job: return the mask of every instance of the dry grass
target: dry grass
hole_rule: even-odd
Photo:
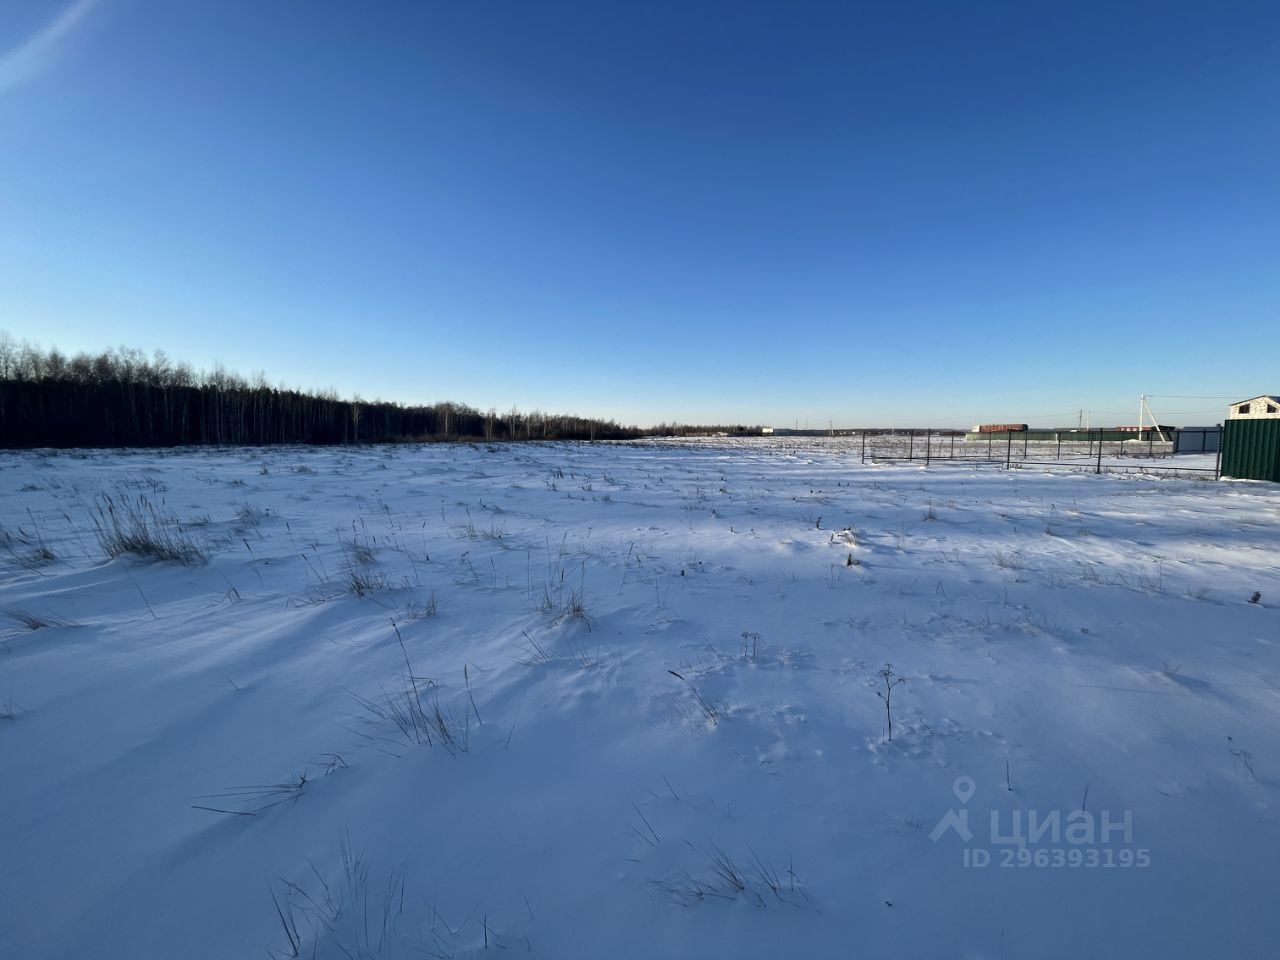
[[[71,622],[47,615],[41,615],[22,609],[12,608],[4,611],[5,616],[31,631],[52,627],[73,626]]]
[[[91,514],[98,542],[107,557],[113,559],[128,555],[147,560],[175,562],[185,565],[204,564],[208,558],[205,549],[188,534],[175,516],[161,513],[145,494],[99,495]]]

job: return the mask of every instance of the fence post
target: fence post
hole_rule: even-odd
[[[1029,439],[1029,431],[1024,431],[1024,449],[1023,456],[1024,462],[1027,458]]]
[[[1055,459],[1061,461],[1061,450],[1062,440],[1060,432],[1056,434],[1057,442],[1057,451]]]
[[[1011,462],[1012,433],[1010,431],[1006,431],[1007,440],[1006,463],[1006,469],[1010,468]]]
[[[1102,430],[1099,430],[1098,441],[1097,461],[1096,474],[1101,475],[1102,456],[1103,438]]]
[[[865,465],[866,451],[866,432],[865,427],[861,433],[861,462]]]
[[[909,447],[907,460],[913,460],[913,444],[914,430],[908,430]]]
[[[929,465],[931,457],[931,432],[927,431],[926,434],[926,466]]]
[[[1215,461],[1215,480],[1220,480],[1222,475],[1221,472],[1221,465],[1223,442],[1225,434],[1225,422],[1220,428],[1218,444]]]
[[[954,453],[955,439],[955,435],[956,434],[952,433],[950,439],[950,458],[955,460]]]

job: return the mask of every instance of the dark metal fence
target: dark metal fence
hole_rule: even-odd
[[[1218,453],[1220,448],[1223,428],[1219,425],[1210,427],[1180,427],[1174,434],[1174,454]]]
[[[1098,473],[1133,473],[1218,479],[1221,474],[1221,454],[1219,450],[1213,467],[1172,466],[1173,441],[1107,439],[1114,431],[1081,431],[1049,440],[1034,440],[1017,432],[988,434],[976,440],[954,432],[909,430],[885,434],[864,432],[861,437],[861,462],[923,461],[926,466],[933,462],[986,464],[1011,469],[1032,465],[1070,468]]]

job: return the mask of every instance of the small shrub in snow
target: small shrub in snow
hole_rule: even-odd
[[[192,808],[211,812],[242,816],[255,816],[269,809],[289,801],[298,801],[311,779],[305,771],[298,779],[273,784],[238,787],[221,793],[202,796],[196,799],[209,800],[219,803],[218,807],[202,804],[193,804]]]
[[[437,594],[433,588],[425,600],[421,600],[414,596],[406,603],[405,614],[407,620],[414,621],[432,618],[437,615],[439,606]]]
[[[343,572],[343,581],[348,591],[362,598],[367,594],[375,591],[389,589],[389,581],[387,576],[384,572],[374,569],[367,569],[354,566],[347,566]]]
[[[1021,570],[1025,568],[1025,563],[1021,553],[1015,552],[1006,553],[997,549],[991,555],[992,562],[998,567],[1002,569]]]
[[[370,868],[364,853],[352,851],[349,838],[340,846],[341,876],[327,880],[314,863],[308,861],[309,871],[317,883],[313,885],[307,877],[296,883],[281,878],[282,889],[271,891],[272,904],[286,944],[272,956],[286,958],[370,958],[386,956],[454,956],[451,943],[439,935],[433,922],[431,946],[419,936],[413,943],[398,929],[404,912],[405,876],[403,864],[394,866],[373,892],[370,888]]]
[[[377,699],[370,699],[351,694],[366,712],[371,721],[394,729],[405,746],[443,746],[450,754],[469,751],[469,715],[459,717],[441,707],[434,681],[406,680],[404,690],[384,693]],[[424,699],[421,690],[424,685],[429,688],[428,696]]]
[[[1233,740],[1232,736],[1227,735],[1227,748],[1229,753],[1233,759],[1233,763],[1243,767],[1248,774],[1250,778],[1256,781],[1256,776],[1253,764],[1253,758],[1250,752],[1236,747]]]
[[[34,524],[30,532],[20,527],[15,535],[0,527],[0,548],[4,549],[15,563],[27,570],[35,570],[48,564],[57,559],[56,555],[46,542],[38,525]]]
[[[527,641],[523,648],[525,658],[518,658],[519,662],[531,665],[548,663],[552,662],[552,657],[540,643],[526,631],[522,631],[522,635]]]
[[[684,871],[669,879],[649,881],[650,886],[678,904],[689,906],[712,899],[729,900],[746,899],[761,908],[775,902],[795,904],[796,898],[809,899],[804,887],[790,863],[784,877],[772,864],[760,858],[752,849],[745,865],[737,861],[719,845],[713,844],[704,851],[708,861],[708,873],[705,879],[695,877]]]
[[[891,663],[887,663],[878,673],[885,685],[885,691],[876,691],[878,696],[885,702],[888,740],[893,741],[893,727],[891,711],[891,704],[892,690],[898,686],[907,682],[905,678],[896,675]]]
[[[471,517],[469,508],[465,509],[467,520],[460,529],[462,536],[467,539],[474,540],[490,540],[497,541],[506,536],[506,529],[493,520],[487,529],[476,526]]]
[[[344,555],[349,562],[364,565],[373,564],[377,558],[376,549],[372,546],[367,537],[363,538],[354,535],[349,544],[344,544]]]
[[[402,690],[383,694],[377,699],[369,699],[353,693],[353,697],[376,724],[389,726],[395,730],[406,745],[442,746],[452,754],[469,751],[469,714],[464,714],[460,719],[454,712],[441,707],[438,696],[438,685],[435,680],[416,675],[412,667],[405,643],[396,623],[391,622],[405,662],[406,670]],[[423,688],[428,691],[425,704],[422,694]]]
[[[1060,630],[1060,624],[1052,614],[1030,610],[1025,610],[1015,622],[1027,633],[1033,635],[1048,636],[1052,637],[1058,634]]]
[[[554,614],[554,622],[580,621],[590,630],[593,622],[587,612],[585,588],[585,560],[581,568],[579,585],[576,589],[568,584],[566,571],[562,560],[558,559],[549,569],[550,581],[544,582],[537,604],[541,612]]]
[[[361,598],[370,592],[390,589],[389,576],[383,571],[376,567],[376,551],[366,538],[353,537],[349,543],[344,541],[342,545],[343,559],[342,582],[347,591]]]
[[[91,515],[98,541],[104,552],[111,560],[128,554],[144,559],[176,562],[186,565],[202,564],[208,561],[204,548],[188,535],[175,516],[161,513],[145,495],[119,494],[115,496],[104,494],[99,496]]]
[[[685,683],[691,692],[701,712],[712,725],[718,725],[720,718],[720,711],[714,704],[706,699],[698,690],[694,684],[681,674],[673,670],[667,670],[670,674]]]
[[[238,523],[245,528],[256,529],[268,515],[268,511],[250,504],[246,503],[236,508],[235,512]]]
[[[218,805],[192,804],[193,809],[239,816],[254,816],[287,802],[295,802],[301,798],[309,784],[314,780],[309,766],[298,778],[274,784],[244,786],[235,788],[216,794],[201,796],[196,799],[215,801]],[[341,754],[332,753],[325,755],[313,762],[313,766],[318,766],[320,775],[324,777],[348,766]]]
[[[21,609],[11,609],[4,611],[5,616],[18,623],[27,629],[33,631],[48,627],[63,626],[70,626],[69,622],[50,616],[41,615]]]

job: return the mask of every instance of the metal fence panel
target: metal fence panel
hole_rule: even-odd
[[[1222,475],[1242,479],[1252,479],[1280,482],[1280,419],[1228,419],[1224,425],[1221,458]]]
[[[1141,440],[1136,433],[1111,430],[1045,432],[1046,439],[1026,435],[1029,431],[959,435],[951,431],[904,430],[890,433],[864,431],[860,440],[862,462],[924,461],[926,465],[945,462],[984,464],[1016,469],[1026,466],[1063,467],[1088,470],[1095,473],[1139,473],[1170,477],[1217,479],[1218,467],[1180,466],[1172,462],[1173,436],[1159,443],[1152,432],[1144,432]]]
[[[1210,427],[1184,427],[1177,430],[1174,436],[1174,454],[1214,453],[1220,449],[1221,433],[1222,429],[1219,425]]]

